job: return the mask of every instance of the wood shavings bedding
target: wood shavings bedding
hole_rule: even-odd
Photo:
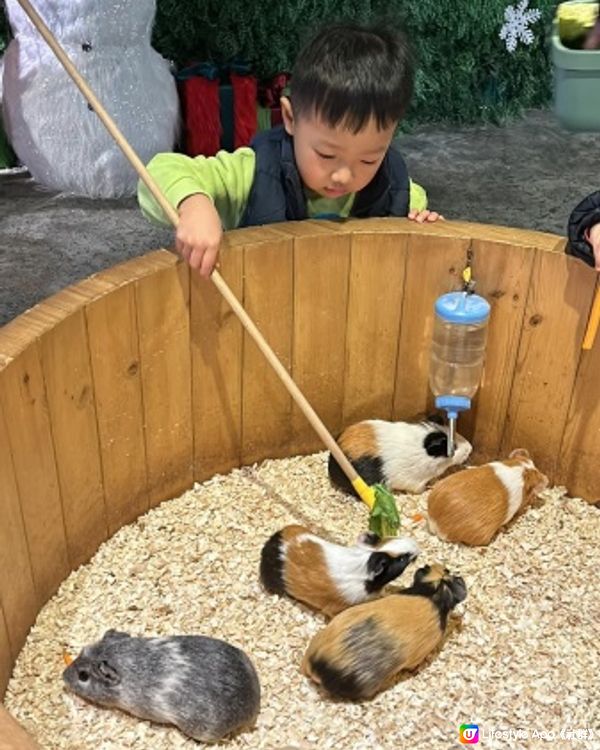
[[[97,708],[66,691],[62,684],[63,648],[75,656],[82,646],[101,637],[108,628],[123,629],[135,635],[201,634],[222,638],[244,649],[252,657],[262,684],[262,708],[255,728],[223,741],[219,746],[257,750],[389,750],[407,747],[445,750],[458,744],[460,724],[478,724],[483,748],[563,747],[600,748],[600,604],[598,574],[600,567],[600,510],[580,500],[566,497],[561,487],[545,491],[540,500],[484,549],[445,543],[430,535],[420,515],[426,511],[426,495],[398,497],[403,534],[414,536],[423,553],[398,582],[408,586],[418,565],[439,561],[464,577],[469,595],[451,616],[445,644],[419,668],[368,703],[348,704],[328,700],[299,671],[300,660],[312,635],[325,624],[325,619],[293,601],[266,594],[257,581],[261,546],[272,533],[287,523],[302,523],[335,542],[352,543],[367,524],[367,507],[331,488],[327,477],[325,452],[311,456],[269,461],[215,477],[144,515],[105,542],[90,563],[73,572],[39,615],[18,660],[4,701],[8,709],[45,747],[60,750],[168,750],[200,746],[174,728],[150,724],[116,710]]]

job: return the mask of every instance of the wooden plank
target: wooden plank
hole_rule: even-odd
[[[245,248],[244,267],[244,292],[245,308],[286,369],[290,372],[291,362],[293,320],[293,239],[282,236],[279,240],[250,245]],[[292,401],[283,385],[249,335],[244,332],[244,343],[242,417],[242,464],[250,464],[268,457],[282,457],[290,455]]]
[[[191,373],[189,299],[189,273],[187,264],[178,264],[136,281],[136,290],[141,362],[146,451],[148,470],[149,503],[151,507],[167,499],[178,495],[193,484],[193,450],[191,404]]]
[[[11,715],[0,703],[0,750],[41,750],[40,746],[34,740],[16,720]]]
[[[570,403],[587,318],[591,304],[594,288],[594,279],[586,266],[565,255],[539,252],[534,263],[519,348],[514,382],[512,387],[501,451],[503,455],[518,446],[528,449],[537,465],[553,481],[557,470],[559,451]]]
[[[2,355],[2,361],[11,361],[47,331],[52,329],[55,324],[65,316],[59,311],[44,302],[23,313],[15,318],[0,329],[0,351]]]
[[[50,598],[70,571],[67,550],[66,538],[47,400],[38,344],[34,342],[3,370],[0,394],[8,438],[3,445],[8,445],[11,453],[33,575],[38,608]],[[13,523],[15,531],[21,537],[14,498],[12,502]],[[11,626],[12,604],[6,614]],[[23,602],[26,609],[31,605],[27,602]],[[8,569],[13,570],[12,560]],[[23,591],[27,590],[23,580]]]
[[[226,231],[223,236],[222,251],[219,262],[221,262],[223,255],[227,255],[234,248],[258,244],[272,240],[277,241],[281,239],[281,234],[290,235],[279,227],[286,227],[292,222],[284,223],[265,226],[256,226],[239,228]]]
[[[491,304],[491,311],[486,349],[484,369],[479,390],[473,401],[472,409],[461,415],[458,422],[459,432],[471,440],[474,446],[473,461],[480,463],[498,458],[508,408],[531,273],[536,251],[529,248],[495,242],[475,240],[473,244],[473,264],[476,292],[486,298]]]
[[[140,257],[133,258],[92,275],[61,290],[10,321],[0,329],[0,367],[3,361],[10,360],[23,350],[34,340],[46,332],[63,319],[65,315],[79,309],[85,304],[101,297],[117,287],[148,275],[159,269],[174,266],[177,262],[177,257],[172,253],[165,250],[157,250]]]
[[[405,277],[408,235],[377,235],[364,233],[352,235],[345,371],[343,426],[368,418],[390,419],[393,411],[394,388]]]
[[[466,254],[470,243],[468,239],[426,235],[420,233],[409,236],[405,291],[403,300],[401,328],[394,397],[393,419],[412,419],[417,415],[433,409],[433,398],[428,383],[430,353],[434,316],[434,302],[441,294],[461,288],[461,274],[466,262]]]
[[[130,284],[114,290],[109,294],[90,303],[86,309],[86,315],[95,392],[109,535],[113,534],[123,525],[133,521],[148,508],[147,478],[143,423],[144,419],[141,386],[141,373],[134,286]]]
[[[582,497],[592,503],[600,502],[600,474],[598,470],[600,463],[600,380],[598,376],[600,372],[600,337],[597,338],[592,350],[580,352],[580,363],[577,373],[568,414],[567,423],[560,452],[559,468],[556,483],[565,485],[570,495]],[[587,274],[593,283],[596,275],[592,269],[588,269]]]
[[[84,309],[80,309],[65,318],[41,338],[42,359],[57,463],[70,564],[72,570],[88,560],[107,537],[108,532],[94,393]]]
[[[192,274],[191,281],[192,396],[192,406],[194,433],[194,479],[200,481],[218,473],[226,472],[239,465],[240,460],[243,329],[234,313],[211,282]],[[243,304],[243,245],[230,246],[225,239],[220,258],[220,272],[232,291]]]
[[[28,632],[36,617],[40,605],[36,595],[25,527],[9,442],[8,433],[2,409],[0,407],[0,444],[3,448],[0,452],[0,539],[0,601],[3,611],[9,640],[12,647],[12,656],[14,660],[24,644]],[[0,387],[4,389],[4,375],[0,380]]]
[[[355,234],[368,233],[388,233],[396,235],[407,234],[424,237],[441,237],[503,243],[509,245],[515,245],[541,249],[560,253],[564,252],[565,238],[554,234],[510,227],[459,221],[440,221],[433,223],[418,224],[405,218],[385,217],[383,218],[357,219],[348,219],[341,222],[316,222],[328,227],[335,224],[336,231]],[[283,223],[275,225],[280,230],[287,231],[289,224]]]
[[[340,432],[342,425],[349,267],[350,257],[350,236],[342,233],[325,232],[316,235],[312,226],[305,226],[304,233],[299,223],[294,244],[295,265],[294,330],[293,363],[292,374],[297,384],[330,431],[335,435]],[[324,449],[322,442],[299,409],[294,405],[292,416],[292,453],[305,453]]]
[[[0,604],[0,701],[4,695],[13,670],[14,660],[9,639],[6,621],[1,603]]]

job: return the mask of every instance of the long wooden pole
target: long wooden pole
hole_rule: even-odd
[[[329,449],[363,501],[372,509],[374,502],[374,491],[360,477],[320,418],[300,390],[256,326],[217,270],[215,268],[210,277],[217,288],[236,314],[245,329],[253,339],[283,383],[292,398],[311,424],[325,445]],[[179,216],[176,210],[168,201],[138,156],[45,23],[28,0],[18,0],[18,2],[84,96],[173,225],[177,228]]]

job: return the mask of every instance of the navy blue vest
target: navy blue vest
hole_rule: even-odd
[[[257,134],[250,144],[256,155],[255,175],[246,210],[239,226],[252,226],[287,221],[308,219],[305,195],[294,157],[292,139],[282,126]],[[394,148],[390,148],[372,181],[356,195],[350,215],[358,218],[392,216],[406,216],[409,210],[410,190],[407,168],[401,155]]]
[[[596,265],[593,250],[591,245],[585,238],[585,232],[597,223],[600,223],[600,190],[591,194],[582,200],[573,210],[569,219],[567,231],[569,241],[566,247],[566,252],[575,256],[592,266]]]

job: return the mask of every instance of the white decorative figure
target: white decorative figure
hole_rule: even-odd
[[[5,0],[13,35],[4,55],[3,113],[7,135],[20,161],[27,166],[36,181],[52,189],[93,197],[110,198],[133,195],[136,189],[137,175],[44,40],[15,0]],[[36,9],[141,159],[146,163],[156,152],[173,150],[179,122],[179,107],[176,85],[167,62],[151,47],[150,38],[157,0],[35,0]]]
[[[531,45],[534,39],[534,35],[529,26],[541,18],[541,12],[537,9],[528,9],[529,0],[521,0],[517,6],[507,6],[504,13],[505,22],[500,31],[499,35],[502,40],[505,40],[506,47],[509,52],[514,52],[519,41],[527,45]]]

